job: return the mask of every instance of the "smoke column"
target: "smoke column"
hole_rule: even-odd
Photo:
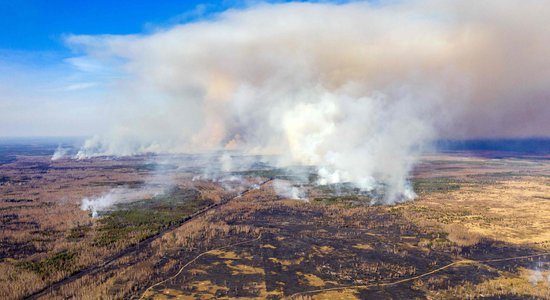
[[[391,203],[411,199],[415,196],[406,179],[418,156],[429,142],[438,137],[550,136],[548,97],[550,93],[550,31],[545,25],[550,18],[550,10],[544,1],[447,1],[443,0],[378,3],[354,2],[346,4],[308,3],[262,4],[239,10],[230,10],[206,20],[164,28],[148,34],[125,36],[69,36],[66,43],[87,58],[114,70],[121,76],[112,83],[112,98],[105,110],[109,115],[110,129],[87,141],[76,157],[103,155],[129,155],[147,152],[177,153],[222,150],[237,150],[251,154],[279,154],[282,164],[316,165],[321,184],[350,182],[365,190],[383,188],[386,202]]]

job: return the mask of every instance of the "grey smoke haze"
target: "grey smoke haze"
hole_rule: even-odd
[[[550,7],[543,1],[444,1],[397,2],[373,5],[363,2],[346,4],[308,3],[262,4],[242,10],[230,10],[208,20],[165,28],[150,34],[126,36],[69,36],[66,42],[96,64],[115,65],[124,76],[115,82],[110,103],[105,109],[110,118],[109,129],[86,142],[77,157],[100,155],[128,155],[146,152],[196,152],[226,149],[249,153],[281,155],[281,163],[311,165],[319,167],[320,183],[352,182],[366,190],[383,187],[388,203],[415,197],[406,180],[417,156],[428,142],[437,137],[471,138],[478,137],[550,136],[550,58],[550,27],[545,25],[550,18]]]

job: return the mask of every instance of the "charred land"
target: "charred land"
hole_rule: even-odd
[[[0,164],[0,225],[2,230],[0,259],[0,296],[4,299],[118,298],[135,299],[210,299],[214,298],[319,299],[426,298],[447,299],[488,297],[499,298],[549,298],[550,284],[550,163],[546,158],[491,158],[460,153],[425,155],[410,179],[418,196],[416,200],[393,205],[381,205],[374,201],[376,195],[364,193],[346,185],[317,185],[309,168],[279,169],[257,164],[247,169],[227,173],[228,181],[201,175],[197,157],[178,158],[188,162],[185,168],[171,166],[170,162],[154,163],[146,156],[121,158],[65,159],[54,161],[39,150],[30,153],[25,150]],[[112,190],[135,191],[164,182],[147,183],[158,169],[170,173],[170,187],[145,194],[98,209],[98,217],[93,217],[89,209],[82,209],[82,199],[106,195]],[[298,187],[308,195],[299,201],[280,192],[281,182],[287,187]]]

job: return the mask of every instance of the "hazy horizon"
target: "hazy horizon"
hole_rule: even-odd
[[[34,8],[36,13],[19,18],[18,12],[27,12],[24,4],[5,4],[9,25],[25,34],[23,41],[9,32],[0,42],[0,136],[90,136],[80,143],[73,157],[128,156],[149,153],[194,153],[220,151],[237,151],[252,155],[278,155],[278,165],[315,165],[321,182],[332,183],[350,182],[362,189],[369,190],[381,185],[386,186],[388,202],[415,198],[408,178],[421,154],[432,150],[440,140],[513,139],[532,137],[550,137],[550,35],[543,25],[550,17],[550,6],[535,0],[520,3],[497,1],[455,1],[412,0],[408,1],[229,1],[160,6],[120,5],[115,16],[109,3],[49,5],[44,2]],[[44,22],[45,28],[25,29],[30,20],[61,22]],[[44,29],[53,39],[48,43],[43,40]],[[492,144],[507,149],[514,143]],[[66,153],[60,148],[59,158]]]

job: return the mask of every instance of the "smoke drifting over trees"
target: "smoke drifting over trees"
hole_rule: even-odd
[[[258,5],[242,10],[229,10],[208,20],[179,25],[143,35],[121,36],[69,36],[66,43],[84,53],[85,58],[117,70],[121,76],[114,82],[109,107],[110,129],[87,141],[77,157],[100,155],[128,155],[146,152],[198,152],[225,149],[257,154],[280,154],[282,163],[318,166],[321,183],[351,182],[366,190],[383,186],[388,202],[414,198],[414,193],[407,183],[407,177],[417,156],[430,141],[439,138],[550,136],[548,97],[550,93],[550,29],[544,25],[550,17],[550,8],[542,1],[460,1],[414,1],[405,3],[377,4],[360,3],[341,4],[295,3]]]

